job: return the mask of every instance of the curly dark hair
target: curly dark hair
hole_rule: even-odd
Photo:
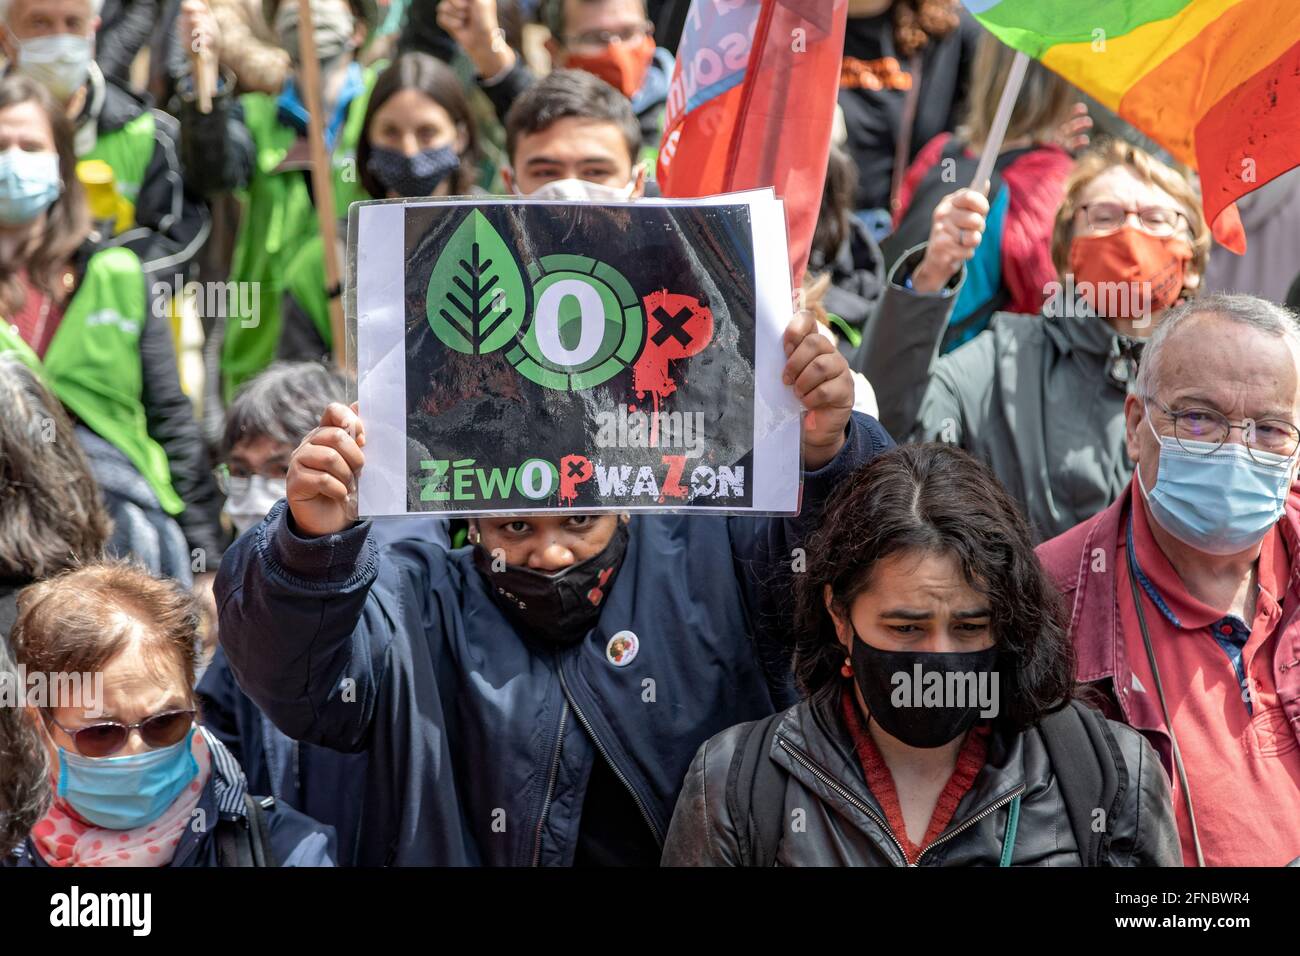
[[[1074,689],[1075,657],[1065,626],[1063,601],[1034,552],[1027,523],[1015,503],[987,467],[956,447],[940,443],[905,445],[881,454],[844,481],[827,507],[818,529],[807,544],[808,566],[795,582],[796,676],[802,692],[810,696],[837,680],[845,654],[823,596],[829,584],[836,612],[846,617],[855,598],[869,588],[874,563],[892,554],[909,551],[947,554],[959,560],[967,582],[989,600],[992,630],[1000,654],[1002,705],[997,721],[1008,729],[1023,730],[1068,702]]]
[[[958,10],[960,0],[896,0],[892,8],[894,24],[894,43],[900,58],[905,59],[920,50],[932,40],[938,40],[955,30],[960,22]]]

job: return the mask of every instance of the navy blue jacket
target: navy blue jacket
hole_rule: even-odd
[[[791,565],[837,481],[893,443],[876,421],[856,414],[846,430],[847,444],[831,463],[805,476],[802,513],[789,518],[676,514],[632,519],[627,554],[592,633],[569,649],[541,646],[518,634],[490,597],[468,548],[449,551],[416,540],[373,543],[368,522],[312,540],[296,534],[283,502],[226,553],[216,583],[221,640],[242,689],[288,736],[346,751],[370,751],[357,861],[362,865],[567,865],[573,861],[586,786],[594,761],[603,756],[628,787],[648,826],[661,844],[688,766],[699,744],[724,728],[786,708],[794,702],[786,628]],[[639,652],[627,666],[614,666],[605,655],[610,638],[626,629],[638,636]]]
[[[243,770],[251,793],[270,796],[333,828],[337,834],[339,865],[355,865],[358,829],[366,775],[367,753],[345,753],[292,740],[271,723],[239,687],[222,648],[218,647],[197,685],[203,725],[229,749]],[[448,521],[427,516],[386,518],[372,527],[371,535],[380,543],[389,539],[414,538],[448,547]],[[0,585],[0,637],[4,634],[3,585]]]
[[[194,823],[184,829],[170,865],[174,867],[219,867],[219,860],[215,826],[202,823],[209,820],[214,825],[219,818],[243,818],[248,815],[243,799],[247,788],[243,773],[228,750],[209,731],[206,735],[212,758],[212,772],[192,816]],[[281,803],[263,811],[276,865],[290,867],[332,867],[336,865],[336,842],[333,828],[322,824]],[[28,837],[11,855],[0,860],[0,866],[43,867],[48,866]]]

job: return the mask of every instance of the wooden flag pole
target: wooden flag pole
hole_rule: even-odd
[[[217,63],[210,46],[204,44],[201,49],[196,49],[192,40],[189,52],[198,110],[202,115],[210,114],[212,109],[212,101],[215,94],[217,82]]]
[[[332,164],[326,147],[319,66],[314,39],[314,27],[309,0],[297,0],[299,12],[299,45],[302,94],[309,116],[308,134],[313,194],[323,240],[326,281],[330,290],[341,288],[337,245],[337,226],[333,189]],[[332,352],[336,365],[341,369],[345,367],[345,327],[341,295],[331,295],[329,299]]]
[[[971,188],[987,195],[991,174],[1003,144],[1011,116],[1029,64],[1029,56],[1023,52],[1017,51],[1014,58],[981,156]]]

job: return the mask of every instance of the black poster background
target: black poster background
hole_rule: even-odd
[[[407,208],[405,216],[405,314],[408,507],[410,511],[471,511],[702,505],[743,508],[751,506],[756,293],[749,209],[743,205],[677,207],[467,203]],[[745,478],[743,495],[721,498],[600,497],[596,476],[578,485],[575,501],[529,499],[515,491],[509,499],[421,501],[421,490],[431,473],[420,466],[425,459],[475,460],[475,467],[515,467],[530,458],[543,458],[558,467],[564,454],[583,454],[594,462],[631,466],[629,491],[641,465],[649,465],[661,486],[669,469],[661,456],[686,454],[683,448],[600,448],[595,413],[631,406],[650,414],[654,409],[651,396],[634,392],[632,366],[592,389],[573,393],[542,387],[518,373],[506,358],[512,344],[485,355],[465,355],[445,346],[432,331],[427,312],[427,293],[435,262],[455,229],[477,208],[510,245],[525,276],[530,265],[551,254],[587,255],[622,272],[639,299],[658,290],[693,296],[713,311],[714,331],[710,344],[697,355],[673,361],[670,372],[678,388],[659,403],[660,412],[703,413],[703,454],[687,459],[680,483],[687,486],[694,467],[742,466]],[[532,320],[532,291],[528,314],[515,339],[522,337]]]

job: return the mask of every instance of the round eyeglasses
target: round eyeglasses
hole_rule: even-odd
[[[1246,419],[1240,423],[1234,423],[1217,410],[1203,407],[1189,407],[1175,411],[1156,399],[1149,399],[1173,422],[1173,436],[1184,450],[1192,454],[1207,455],[1215,451],[1228,440],[1233,430],[1242,431],[1242,442],[1255,460],[1266,464],[1271,462],[1256,455],[1259,451],[1273,456],[1292,457],[1300,445],[1300,430],[1291,422],[1280,419]]]

